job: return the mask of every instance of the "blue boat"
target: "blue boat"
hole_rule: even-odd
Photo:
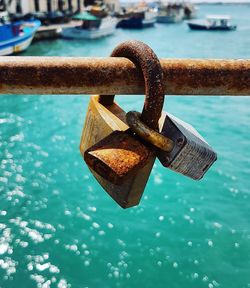
[[[13,54],[18,53],[27,49],[31,43],[34,36],[41,23],[39,20],[22,21],[12,22],[9,19],[7,12],[0,12],[0,56]]]

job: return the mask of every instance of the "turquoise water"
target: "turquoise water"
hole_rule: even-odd
[[[89,98],[78,96],[52,96],[33,97],[19,96],[0,96],[0,262],[0,287],[188,287],[224,287],[229,288],[250,287],[250,211],[249,207],[250,185],[250,122],[249,97],[167,97],[164,109],[195,126],[218,153],[218,160],[201,182],[193,181],[164,168],[156,162],[142,200],[140,206],[127,210],[122,210],[110,199],[93,178],[82,159],[78,149],[82,129]],[[62,40],[35,43],[24,55],[107,56],[118,43],[131,38],[144,41],[152,47],[159,57],[184,58],[250,58],[250,6],[200,6],[199,16],[209,13],[230,13],[238,25],[238,31],[229,33],[190,32],[185,24],[169,25],[156,25],[156,28],[140,31],[117,30],[116,35],[96,41],[66,41]],[[143,96],[116,98],[124,110],[141,109],[143,102]]]

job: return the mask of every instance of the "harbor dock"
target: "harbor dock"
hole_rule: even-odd
[[[76,26],[76,25],[80,23],[77,21],[70,21],[72,22],[61,24],[54,24],[46,26],[42,26],[40,27],[35,35],[34,40],[36,41],[49,39],[53,39],[60,38],[62,33],[63,28],[72,28]]]

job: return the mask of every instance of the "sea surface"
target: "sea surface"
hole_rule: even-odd
[[[79,143],[89,98],[85,96],[44,96],[0,95],[0,287],[8,288],[51,287],[165,287],[176,288],[202,287],[250,288],[250,97],[166,97],[164,109],[193,125],[207,140],[218,153],[218,159],[203,180],[197,182],[163,168],[157,160],[140,205],[124,211],[103,191],[89,171],[79,152]],[[142,30],[117,30],[114,36],[92,41],[73,41],[59,40],[34,43],[23,55],[48,56],[108,56],[117,44],[128,39],[138,39],[150,45],[160,58],[250,58],[250,6],[230,5],[199,6],[199,17],[208,14],[230,14],[238,26],[237,31],[228,33],[190,31],[185,23],[170,25],[158,24],[153,28]],[[120,97],[116,99],[125,110],[141,110],[144,98],[140,96]]]

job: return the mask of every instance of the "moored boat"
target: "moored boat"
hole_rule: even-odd
[[[76,20],[80,20],[82,21],[81,25],[73,27],[67,28],[63,28],[62,35],[64,38],[73,39],[94,39],[110,35],[114,33],[116,27],[117,21],[114,17],[108,16],[102,18],[93,15],[86,11],[79,14],[78,14],[71,19]]]
[[[187,22],[188,25],[190,29],[195,30],[215,31],[231,31],[236,30],[237,26],[230,23],[231,21],[231,17],[227,15],[209,15],[203,20],[196,20]]]
[[[156,22],[156,18],[157,14],[156,11],[148,9],[139,9],[141,10],[136,10],[131,12],[124,15],[118,23],[117,26],[117,28],[140,29],[142,28],[153,27]]]
[[[192,3],[190,2],[188,2],[183,4],[184,11],[184,15],[183,19],[185,20],[189,20],[193,19],[197,17],[197,12],[198,8]]]
[[[165,5],[161,4],[158,9],[158,13],[157,20],[158,23],[177,23],[182,21],[184,16],[184,9],[183,5],[179,4],[169,4]]]
[[[40,25],[40,21],[38,20],[23,21],[11,22],[9,18],[8,13],[4,11],[5,12],[0,12],[0,56],[15,54],[21,52],[27,49],[31,43],[34,36],[36,32]]]

